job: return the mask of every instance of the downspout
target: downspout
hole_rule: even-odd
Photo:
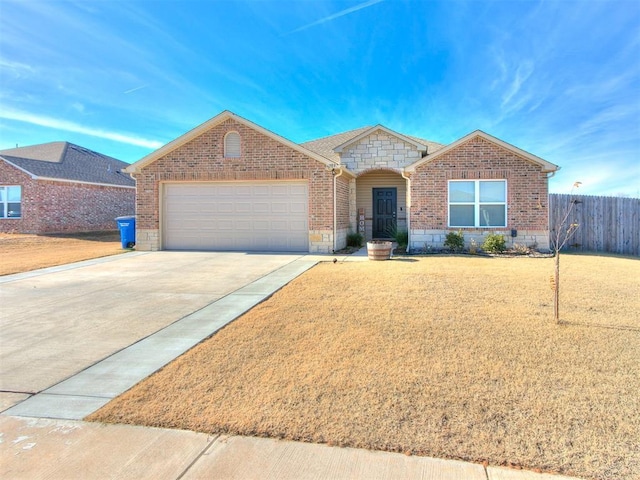
[[[406,216],[408,240],[407,250],[406,248],[407,253],[410,253],[411,247],[411,226],[410,222],[411,202],[411,182],[410,177],[406,176],[404,168],[403,170],[402,168],[401,175],[407,182],[407,191],[408,201],[406,207],[406,213],[405,211]]]
[[[333,177],[333,253],[335,253],[337,249],[337,178],[341,176],[343,172],[342,168],[338,165],[331,170]],[[338,170],[336,173],[336,169]]]

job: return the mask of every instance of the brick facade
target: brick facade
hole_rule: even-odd
[[[344,248],[347,242],[347,235],[352,231],[357,231],[351,226],[350,205],[350,178],[343,175],[336,178],[336,219],[337,223],[336,230],[336,244],[335,249],[338,250]]]
[[[535,245],[542,250],[548,249],[548,180],[540,165],[536,165],[513,152],[479,137],[474,137],[455,148],[439,156],[431,162],[421,164],[411,176],[411,248],[418,251],[426,246],[439,248],[443,246],[444,238],[449,231],[458,231],[459,228],[448,228],[448,180],[459,180],[498,179],[507,181],[507,228],[465,228],[461,229],[467,240],[476,239],[477,243],[482,243],[482,237],[490,232],[505,234],[512,243]],[[511,238],[511,229],[517,230],[517,237]]]
[[[345,247],[347,234],[358,229],[357,217],[359,208],[365,211],[365,231],[367,238],[371,236],[372,188],[395,188],[398,196],[397,213],[398,229],[409,229],[411,251],[419,251],[426,247],[442,247],[446,234],[453,229],[448,227],[448,180],[502,179],[507,181],[507,227],[498,228],[462,228],[467,241],[475,237],[479,244],[489,231],[504,234],[514,243],[534,245],[543,250],[548,248],[547,172],[554,171],[556,166],[481,132],[475,132],[448,147],[397,134],[379,125],[350,137],[348,132],[305,143],[300,147],[229,112],[224,112],[180,138],[131,167],[137,181],[137,248],[141,250],[163,249],[161,213],[162,185],[166,182],[266,181],[301,180],[307,181],[309,197],[308,208],[309,253],[328,253]],[[224,138],[231,131],[240,135],[240,157],[224,157]],[[517,230],[517,237],[511,238],[512,230]]]
[[[322,163],[236,120],[229,118],[160,158],[143,167],[140,173],[134,174],[137,181],[137,248],[147,250],[161,249],[160,212],[161,184],[165,182],[186,181],[197,182],[230,181],[307,180],[309,193],[309,231],[310,251],[327,253],[333,251],[334,235],[333,201],[334,189],[334,180],[330,169]],[[231,131],[239,133],[241,144],[241,157],[224,158],[224,136]]]
[[[135,211],[135,189],[111,186],[106,186],[60,181],[35,180],[29,175],[3,161],[0,161],[0,185],[18,185],[22,187],[21,218],[0,219],[0,232],[44,234],[48,233],[81,232],[118,229],[114,218],[123,215],[132,215]]]

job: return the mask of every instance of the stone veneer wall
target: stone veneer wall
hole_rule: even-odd
[[[508,242],[529,245],[536,245],[539,250],[545,251],[549,249],[548,230],[548,181],[540,166],[532,163],[527,160],[480,137],[475,137],[456,148],[418,167],[411,177],[411,250],[420,251],[430,247],[442,248],[445,236],[450,231],[460,229],[448,227],[448,180],[461,179],[505,179],[507,183],[507,228],[461,228],[467,243],[474,237],[480,245],[484,235],[490,232],[499,233],[508,237]],[[517,237],[511,239],[511,229],[517,229]]]
[[[381,130],[377,130],[376,132],[360,140],[359,142],[344,149],[341,155],[341,161],[351,171],[357,174],[369,170],[384,168],[400,171],[405,167],[417,161],[422,157],[422,153],[417,150],[415,146],[385,132]]]
[[[432,249],[442,249],[447,234],[451,231],[456,231],[461,230],[464,236],[465,248],[468,248],[473,239],[480,248],[488,233],[495,233],[503,235],[505,238],[507,248],[513,247],[515,244],[533,247],[540,251],[545,252],[549,251],[549,234],[548,230],[517,230],[517,237],[511,237],[511,231],[504,229],[470,229],[466,228],[460,229],[455,228],[444,230],[425,230],[411,228],[411,253],[427,253]]]
[[[307,180],[309,187],[309,233],[310,253],[330,253],[333,249],[333,176],[324,164],[230,118],[145,167],[136,175],[137,185],[137,248],[141,250],[157,250],[162,248],[160,228],[160,186],[161,182],[184,181],[197,181],[302,180]],[[231,131],[239,132],[241,142],[241,156],[237,158],[224,158],[224,135]]]

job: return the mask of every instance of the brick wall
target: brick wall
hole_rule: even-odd
[[[350,227],[350,210],[349,206],[350,196],[350,178],[345,176],[341,176],[336,179],[337,201],[337,228],[342,229]]]
[[[508,150],[502,148],[480,137],[474,137],[456,148],[418,167],[411,177],[411,213],[412,249],[421,249],[425,243],[430,243],[435,247],[442,246],[446,232],[459,229],[448,229],[448,180],[467,179],[471,180],[484,179],[505,179],[507,183],[507,227],[499,229],[477,228],[462,228],[466,238],[476,237],[479,241],[487,232],[502,233],[509,236],[511,229],[518,229],[518,237],[509,241],[529,245],[536,244],[542,250],[548,249],[548,181],[540,166],[534,164]]]
[[[0,219],[0,231],[5,232],[42,234],[47,233],[76,232],[118,229],[114,217],[133,214],[135,210],[135,189],[131,188],[112,187],[66,182],[34,180],[27,174],[9,165],[5,161],[0,161],[0,185],[20,185],[22,189],[22,217],[18,219]]]
[[[337,198],[336,213],[337,222],[336,231],[336,245],[335,249],[339,250],[346,247],[347,240],[347,236],[350,231],[356,231],[351,229],[350,206],[350,177],[341,176],[336,178],[336,200]]]
[[[159,187],[162,182],[174,181],[293,180],[307,180],[309,187],[309,227],[312,252],[326,250],[333,242],[333,176],[325,165],[267,136],[233,120],[229,119],[147,166],[137,176],[137,240],[139,249],[154,250],[160,248],[159,241],[160,216],[159,209]],[[237,158],[224,158],[224,136],[231,131],[239,132],[241,140],[241,156]],[[313,247],[314,239],[318,239],[319,246]],[[332,237],[327,242],[327,235]]]

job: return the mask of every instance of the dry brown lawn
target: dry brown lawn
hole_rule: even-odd
[[[12,274],[84,260],[126,252],[121,247],[119,232],[92,232],[88,233],[49,235],[10,234],[0,233],[0,275]]]
[[[324,263],[316,266],[251,311],[100,410],[90,420],[186,429],[204,432],[264,436],[521,467],[597,479],[640,478],[640,260],[609,256],[566,255],[562,256],[562,325],[552,324],[551,259],[437,256],[377,262]]]

